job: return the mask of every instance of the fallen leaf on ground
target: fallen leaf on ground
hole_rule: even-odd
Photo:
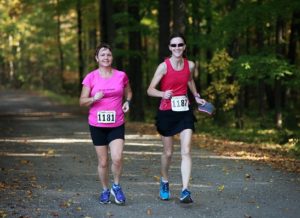
[[[220,185],[219,187],[218,185],[218,191],[221,192],[224,190],[225,186],[224,185]]]
[[[152,209],[151,208],[147,208],[147,215],[152,215]]]
[[[159,182],[160,180],[160,176],[154,176],[154,179]]]
[[[251,177],[251,175],[247,173],[246,175],[245,173],[245,178],[248,179],[252,178]]]
[[[29,164],[31,162],[28,160],[20,160],[20,163],[23,164]]]

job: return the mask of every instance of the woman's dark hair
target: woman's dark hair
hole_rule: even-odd
[[[169,44],[170,42],[173,38],[179,37],[182,38],[185,44],[186,44],[186,40],[183,34],[179,32],[175,32],[171,34],[169,38]]]
[[[96,47],[95,56],[96,57],[97,57],[100,50],[100,49],[105,48],[109,50],[111,53],[112,51],[112,49],[110,45],[106,43],[102,43]]]

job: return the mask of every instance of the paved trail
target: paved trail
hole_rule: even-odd
[[[260,217],[265,218],[300,217],[300,183],[299,174],[288,173],[276,170],[264,165],[241,160],[235,160],[215,155],[205,150],[193,147],[193,171],[191,185],[192,195],[195,203],[188,205],[180,204],[178,198],[180,190],[180,157],[179,148],[177,143],[173,162],[170,173],[172,199],[167,202],[159,201],[158,196],[161,143],[157,135],[138,135],[127,129],[122,185],[127,198],[126,206],[118,206],[113,203],[109,205],[100,205],[97,201],[100,189],[96,168],[96,156],[90,140],[86,118],[86,111],[78,107],[64,107],[53,104],[46,99],[29,92],[17,91],[1,91],[0,93],[0,165],[1,169],[0,182],[0,217],[91,217],[95,218],[102,217],[185,217],[256,218]]]

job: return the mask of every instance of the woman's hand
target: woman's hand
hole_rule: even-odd
[[[201,98],[199,94],[198,94],[196,95],[195,96],[195,100],[197,104],[204,105],[206,102],[206,100]]]
[[[93,97],[93,102],[100,100],[102,97],[103,99],[104,93],[101,91],[97,92]]]
[[[122,109],[124,113],[128,112],[130,108],[130,101],[126,100],[123,104]]]
[[[166,99],[170,99],[171,98],[173,93],[172,94],[172,90],[167,90],[163,93],[163,97],[161,98]]]

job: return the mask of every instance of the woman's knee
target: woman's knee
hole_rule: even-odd
[[[189,149],[181,149],[181,156],[186,157],[191,155],[191,150]]]
[[[112,158],[112,164],[116,166],[121,166],[122,164],[122,155],[118,155],[113,157]]]
[[[103,168],[107,168],[108,166],[108,160],[104,160],[102,159],[100,160],[99,158],[98,163],[98,167]]]
[[[169,144],[165,144],[164,147],[163,151],[163,155],[167,158],[171,158],[173,154],[173,146]]]

